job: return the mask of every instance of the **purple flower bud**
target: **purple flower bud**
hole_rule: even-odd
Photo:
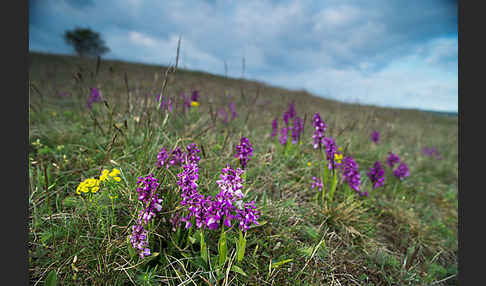
[[[87,107],[90,109],[92,108],[92,105],[93,103],[102,101],[101,96],[98,89],[93,87],[91,88],[90,89],[91,93],[88,99]]]
[[[377,144],[379,143],[380,139],[380,133],[378,131],[374,130],[371,134],[371,138],[370,136],[371,141]]]
[[[385,178],[385,170],[383,166],[381,165],[380,161],[376,161],[374,165],[367,174],[368,178],[369,178],[373,185],[373,189],[375,189],[381,186],[384,186]]]
[[[432,147],[424,147],[422,153],[427,156],[434,157],[438,160],[441,160],[442,158],[442,157],[436,148]]]
[[[408,167],[404,162],[401,162],[399,166],[394,170],[394,174],[399,180],[403,180],[404,178],[409,176],[410,174]]]
[[[286,127],[282,127],[280,130],[280,132],[279,141],[281,145],[285,145],[287,142],[288,133],[288,129]]]
[[[395,164],[400,162],[400,157],[397,155],[391,152],[387,153],[389,154],[386,160],[386,164],[391,167],[392,167],[392,169]]]
[[[192,93],[191,97],[191,101],[196,101],[196,103],[199,99],[199,95],[197,90],[194,90]]]
[[[323,185],[322,181],[314,176],[315,177],[312,177],[313,182],[311,186],[312,189],[317,188],[319,191],[320,192],[322,191]]]
[[[278,131],[278,117],[276,117],[272,122],[272,130],[271,137],[275,137]]]
[[[234,157],[239,158],[239,159],[242,169],[245,169],[246,166],[253,154],[253,148],[250,142],[249,143],[249,139],[243,136],[240,140],[240,144],[236,146],[236,153]]]
[[[351,188],[358,193],[360,193],[360,174],[358,169],[358,165],[352,157],[344,157],[343,161],[342,168],[343,181],[348,183]]]
[[[314,149],[319,149],[324,145],[325,133],[327,126],[321,118],[319,114],[319,113],[316,112],[313,117],[313,121],[312,124],[314,128],[313,134],[312,139],[313,137],[313,145]]]
[[[130,241],[132,245],[132,246],[142,259],[145,256],[150,256],[151,254],[150,250],[148,247],[148,243],[147,236],[148,232],[143,228],[142,222],[139,218],[136,225],[132,226],[132,233],[130,237]]]
[[[303,132],[303,119],[297,116],[295,116],[292,128],[292,143],[295,144],[300,140],[301,135]]]

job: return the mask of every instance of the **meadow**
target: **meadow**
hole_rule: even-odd
[[[30,285],[458,285],[458,118],[413,110],[385,108],[340,102],[315,96],[305,91],[294,91],[240,78],[231,78],[182,69],[30,52],[29,57],[29,103],[28,198],[29,218],[28,265]]]

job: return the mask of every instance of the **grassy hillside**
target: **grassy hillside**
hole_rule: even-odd
[[[178,70],[165,76],[166,67],[111,61],[102,61],[66,56],[29,53],[30,101],[29,106],[29,271],[31,284],[45,283],[49,275],[63,285],[339,285],[420,285],[435,282],[439,285],[455,285],[457,281],[457,259],[458,117],[448,117],[420,111],[347,104],[314,96],[304,91],[292,91],[258,82],[227,78],[195,71]],[[215,230],[205,229],[201,241],[200,230],[194,225],[188,229],[172,222],[177,214],[187,214],[186,206],[180,204],[182,190],[177,183],[183,168],[175,165],[169,168],[157,166],[159,152],[163,146],[168,150],[194,143],[200,151],[198,193],[214,196],[220,191],[217,182],[224,166],[241,167],[234,154],[242,136],[247,137],[253,147],[253,154],[243,173],[244,202],[253,201],[259,213],[258,222],[245,232],[246,244],[243,256],[237,257],[242,245],[237,224]],[[325,137],[334,138],[344,157],[353,157],[358,166],[361,190],[369,193],[368,197],[355,194],[342,179],[344,175],[337,168],[334,198],[330,199],[332,173],[323,194],[312,188],[313,177],[322,178],[327,166],[326,154],[313,148],[312,118],[317,111],[327,125]],[[140,258],[129,241],[139,212],[147,207],[139,201],[138,178],[152,174],[160,184],[155,193],[164,200],[154,219],[146,226],[151,256]],[[298,117],[304,119],[303,132],[297,144],[292,144],[290,134],[287,145],[280,145],[277,135],[272,137],[272,120],[277,117],[279,130],[284,124],[282,116],[293,101]],[[86,178],[100,178],[102,169],[119,169],[120,182],[103,183],[96,193],[76,193],[78,185]],[[398,181],[386,163],[388,152],[396,153],[410,170],[410,176]],[[385,185],[374,190],[367,173],[377,160],[385,167]],[[156,96],[164,89],[164,97],[172,99],[172,111],[157,108]],[[198,106],[184,107],[183,93],[190,98],[193,89],[199,92]],[[102,100],[86,107],[92,88],[98,88]],[[369,141],[373,129],[381,134],[379,144]],[[439,156],[428,156],[423,153],[425,147],[437,149]],[[236,113],[232,120],[231,102]]]

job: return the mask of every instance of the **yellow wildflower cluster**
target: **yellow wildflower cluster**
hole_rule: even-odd
[[[95,193],[99,190],[101,181],[97,179],[93,178],[88,178],[81,182],[77,188],[76,191],[77,194],[81,194],[81,192],[86,193],[90,193],[88,192]]]
[[[115,168],[110,172],[109,170],[105,169],[103,170],[101,175],[99,179],[94,178],[90,178],[86,179],[79,184],[76,190],[77,195],[78,194],[85,193],[95,193],[99,191],[101,182],[107,181],[107,180],[111,178],[117,182],[121,182],[121,178],[118,175],[120,174],[120,170]]]
[[[120,174],[120,170],[115,168],[110,172],[109,170],[105,169],[102,172],[102,173],[100,177],[100,181],[104,181],[110,178],[113,178],[116,182],[120,182],[121,180],[121,179],[118,175]]]
[[[195,101],[192,101],[191,104],[192,107],[198,107],[199,106],[199,102]]]

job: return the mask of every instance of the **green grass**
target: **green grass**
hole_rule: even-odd
[[[291,91],[257,82],[221,77],[200,72],[180,70],[168,77],[166,93],[176,100],[182,91],[189,95],[192,89],[200,90],[201,100],[197,119],[181,114],[179,105],[169,116],[155,108],[154,96],[162,89],[165,67],[102,60],[97,74],[95,60],[64,56],[30,53],[29,148],[29,275],[31,284],[43,283],[54,269],[59,285],[181,285],[340,285],[421,285],[442,280],[444,285],[457,283],[457,259],[458,117],[447,117],[414,110],[394,109],[342,103],[313,96],[305,91]],[[159,254],[142,260],[135,256],[128,239],[140,205],[137,199],[137,177],[153,173],[161,180],[165,193],[176,189],[175,178],[177,170],[164,171],[156,169],[157,153],[161,147],[185,146],[193,141],[204,151],[200,164],[200,190],[206,194],[217,193],[216,180],[225,164],[239,165],[232,154],[242,135],[248,137],[254,148],[254,155],[247,167],[245,189],[247,200],[253,200],[261,213],[260,224],[247,231],[245,257],[232,272],[227,260],[222,274],[204,264],[199,256],[199,239],[180,250],[174,246],[175,235],[168,220],[171,209],[165,209],[150,235],[151,247]],[[312,147],[312,115],[317,111],[328,125],[327,136],[332,136],[347,156],[352,156],[358,162],[364,188],[370,192],[369,198],[347,198],[339,186],[332,205],[320,207],[314,199],[315,191],[311,189],[311,178],[318,175],[320,158]],[[291,100],[296,102],[297,115],[306,118],[303,142],[285,154],[282,149],[270,135],[272,119],[282,114]],[[98,175],[102,168],[119,168],[122,173],[114,205],[103,190],[96,194],[98,202],[92,207],[74,192],[81,180]],[[384,162],[389,151],[396,153],[409,165],[411,175],[394,189],[396,181],[388,169],[386,187],[372,190],[365,174],[377,159]],[[226,125],[214,114],[233,100],[239,115]],[[92,112],[85,108],[91,86],[99,87],[106,103],[95,103]],[[212,260],[217,258],[219,233],[207,232],[206,240]],[[421,153],[424,146],[434,146],[441,152],[442,160],[425,157]],[[238,232],[228,232],[228,255],[233,256]],[[375,145],[368,140],[373,129],[381,132],[381,144]],[[69,92],[69,97],[57,96],[62,91]]]

